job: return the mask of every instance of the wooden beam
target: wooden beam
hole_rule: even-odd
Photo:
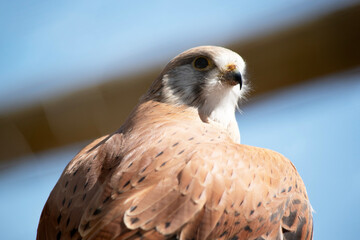
[[[57,98],[48,100],[28,108],[0,116],[0,160],[8,160],[16,157],[95,138],[116,130],[123,122],[141,95],[146,91],[152,80],[156,78],[161,70],[159,67],[137,75],[118,77],[100,85],[73,92]],[[248,63],[248,76],[254,89],[253,94],[259,94],[305,81],[317,77],[353,68],[360,66],[360,4],[295,26],[265,35],[234,43],[228,46],[243,56]]]

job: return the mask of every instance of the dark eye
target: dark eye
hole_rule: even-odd
[[[208,59],[204,57],[199,57],[194,60],[193,65],[196,69],[203,70],[207,68],[210,64]]]

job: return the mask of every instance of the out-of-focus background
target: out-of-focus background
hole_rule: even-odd
[[[3,239],[34,239],[41,210],[50,192],[65,166],[79,150],[93,139],[116,130],[163,67],[172,57],[189,48],[200,45],[221,45],[232,49],[242,55],[248,64],[248,78],[252,83],[252,94],[242,107],[243,113],[237,115],[243,143],[276,150],[291,159],[304,179],[314,210],[314,239],[348,239],[358,236],[359,219],[360,178],[360,2],[349,0],[309,0],[211,1],[148,1],[144,2],[116,1],[0,1],[0,231]]]

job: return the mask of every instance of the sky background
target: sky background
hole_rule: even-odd
[[[309,4],[309,0],[239,1],[183,1],[179,2],[157,1],[145,1],[134,4],[123,1],[60,1],[56,3],[49,1],[3,1],[0,5],[0,112],[21,106],[86,85],[94,84],[113,75],[135,72],[166,62],[169,58],[190,47],[206,44],[224,45],[233,41],[264,33],[298,21],[305,21],[339,7],[357,1],[316,0]],[[293,161],[305,182],[314,210],[314,239],[351,239],[358,235],[357,230],[360,225],[358,202],[360,198],[360,124],[360,69],[348,72],[313,80],[308,83],[260,97],[244,108],[242,115],[238,115],[242,143],[276,150]],[[86,143],[65,147],[18,159],[18,165],[0,164],[0,230],[3,239],[35,239],[37,224],[43,206],[50,192],[67,163]]]

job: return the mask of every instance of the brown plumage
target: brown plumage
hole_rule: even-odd
[[[172,60],[157,79],[121,128],[114,133],[96,140],[81,151],[68,165],[51,193],[40,218],[37,239],[221,239],[288,239],[312,239],[312,213],[304,184],[292,163],[280,154],[270,150],[238,144],[239,136],[234,115],[237,100],[241,97],[246,87],[239,73],[244,74],[244,63],[238,55],[226,49],[217,47],[198,47],[181,54]],[[225,102],[221,102],[233,90],[236,94],[236,103],[229,99]],[[222,111],[229,107],[234,111]]]

